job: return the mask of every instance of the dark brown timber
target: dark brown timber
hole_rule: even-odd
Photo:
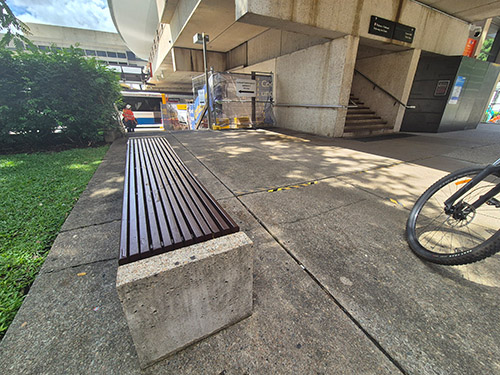
[[[166,139],[162,137],[149,137],[147,138],[133,138],[128,140],[124,188],[119,264],[126,264],[141,259],[239,231],[238,226],[189,170],[176,154]]]

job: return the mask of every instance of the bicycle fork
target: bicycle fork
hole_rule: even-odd
[[[456,219],[465,219],[468,214],[479,207],[486,202],[492,200],[494,196],[500,192],[500,184],[498,184],[486,193],[478,198],[474,203],[465,205],[462,201],[456,205],[453,204],[461,197],[468,192],[489,175],[500,171],[500,159],[484,168],[478,175],[473,178],[444,202],[445,206],[444,209],[446,214],[451,215]],[[495,201],[491,203],[500,208],[500,202],[495,200]]]

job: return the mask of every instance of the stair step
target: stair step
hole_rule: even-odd
[[[350,96],[350,104],[354,103],[358,106],[354,107],[348,108],[346,118],[343,137],[357,137],[388,133],[393,132],[393,126],[388,124],[369,107],[364,104],[358,97],[351,93]]]
[[[382,124],[387,124],[387,122],[380,119],[381,118],[376,119],[362,119],[348,120],[344,123],[347,125],[367,125],[371,124],[375,125]]]
[[[374,119],[381,120],[381,117],[375,115],[377,114],[373,113],[366,113],[352,114],[348,112],[347,111],[346,120],[346,121],[357,120],[362,120],[369,119],[376,120]]]
[[[366,109],[370,110],[370,108],[368,106],[360,105],[356,107],[349,108],[349,110],[352,109],[357,109],[355,110],[362,109]]]
[[[344,132],[343,137],[348,138],[353,138],[368,137],[387,134],[392,134],[394,133],[393,129],[382,129],[378,130],[368,130],[353,132]]]
[[[388,129],[392,129],[392,126],[385,124],[374,124],[368,125],[364,124],[359,126],[347,125],[344,128],[344,133],[352,132],[355,133],[369,131],[381,130]]]
[[[375,114],[375,111],[373,111],[369,109],[365,109],[361,108],[361,110],[358,106],[358,108],[348,108],[347,113],[347,115],[367,114]]]

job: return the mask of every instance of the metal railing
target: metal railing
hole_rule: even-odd
[[[414,109],[417,107],[415,106],[409,106],[401,101],[389,92],[362,73],[355,69],[354,70],[355,74],[358,74],[374,85],[374,89],[377,88],[384,93],[393,99],[394,99],[395,103],[394,104],[398,103],[399,104],[403,106],[407,109]]]
[[[330,105],[310,104],[297,104],[279,103],[275,103],[274,106],[277,107],[294,107],[307,108],[336,109],[346,109],[350,106],[340,105]]]

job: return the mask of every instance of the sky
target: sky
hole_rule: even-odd
[[[13,12],[21,21],[73,27],[87,29],[103,31],[116,32],[116,31],[109,12],[107,0],[7,0],[7,4]]]

